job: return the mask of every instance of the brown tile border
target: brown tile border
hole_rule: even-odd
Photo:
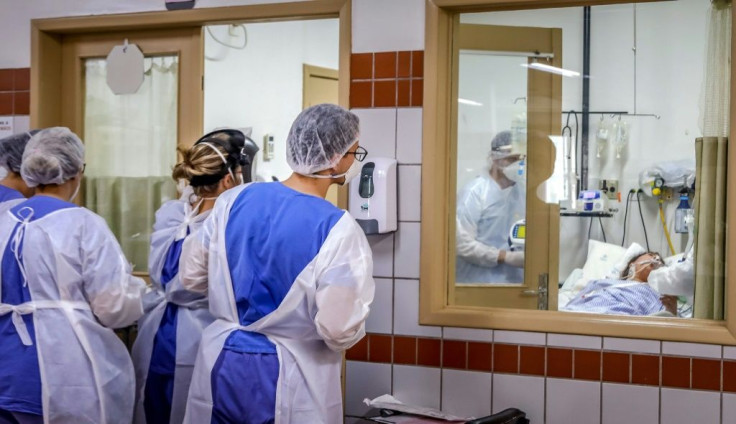
[[[491,372],[493,361],[492,350],[492,343],[476,342],[468,342],[468,369],[470,370]]]
[[[463,341],[449,340],[443,340],[442,347],[442,364],[443,368],[467,369],[467,342]]]
[[[346,353],[347,360],[410,365],[545,377],[562,378],[602,382],[713,391],[736,392],[736,360],[686,357],[558,347],[509,344],[381,334],[369,334]]]
[[[12,68],[8,69],[0,69],[0,115],[29,115],[30,109],[30,68]]]
[[[394,51],[390,52],[356,53],[351,55],[351,67],[350,108],[401,107],[420,107],[423,103],[423,51]]]

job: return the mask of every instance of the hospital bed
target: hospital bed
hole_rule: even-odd
[[[627,248],[617,245],[602,242],[595,240],[589,240],[588,249],[585,263],[582,268],[574,268],[559,289],[558,296],[558,309],[563,307],[588,284],[592,281],[607,278],[618,279],[621,273],[626,266],[633,253],[638,250],[643,250],[641,246],[635,243]],[[682,301],[678,301],[678,317],[692,317],[692,305]],[[669,265],[682,258],[682,253],[664,259],[665,264]]]

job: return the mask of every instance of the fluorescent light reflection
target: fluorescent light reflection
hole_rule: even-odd
[[[483,106],[483,104],[482,103],[466,99],[461,98],[457,98],[459,103],[473,106]]]
[[[557,74],[567,77],[579,77],[581,73],[574,71],[565,69],[537,62],[529,64],[521,64],[522,67],[524,67],[546,72]]]

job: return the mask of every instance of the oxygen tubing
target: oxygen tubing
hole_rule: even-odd
[[[663,208],[661,200],[659,203],[659,213],[663,227],[666,238],[672,255],[676,254],[666,223]]]

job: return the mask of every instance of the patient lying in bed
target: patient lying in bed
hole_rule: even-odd
[[[565,311],[628,315],[677,315],[677,299],[672,296],[662,296],[646,282],[651,271],[662,266],[664,262],[659,254],[652,252],[647,252],[635,256],[622,271],[619,279],[601,279],[592,281],[588,284],[564,306],[559,309]]]

